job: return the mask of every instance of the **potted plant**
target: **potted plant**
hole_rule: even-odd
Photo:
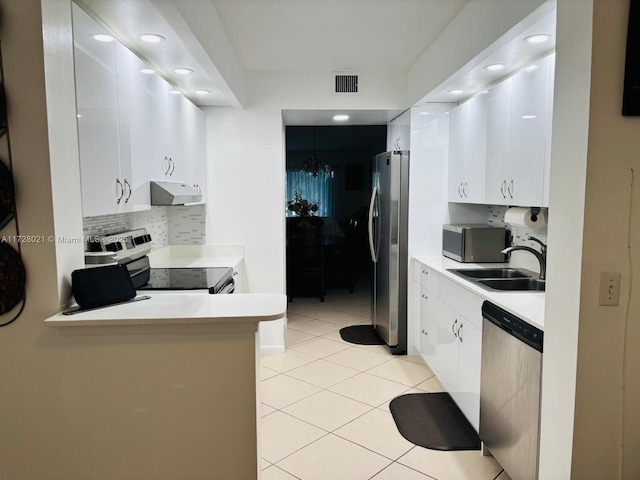
[[[319,206],[319,202],[314,202],[304,199],[296,190],[293,195],[293,199],[287,202],[287,208],[298,216],[300,220],[299,224],[314,224],[317,222],[311,222],[309,217],[313,217],[318,212]],[[317,220],[321,222],[318,218]]]

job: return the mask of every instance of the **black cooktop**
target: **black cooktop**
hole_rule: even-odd
[[[232,282],[233,276],[233,269],[229,267],[210,267],[208,268],[151,268],[148,272],[148,279],[144,285],[137,287],[138,290],[209,290],[209,293],[218,293],[227,285]]]

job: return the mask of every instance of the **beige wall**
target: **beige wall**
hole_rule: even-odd
[[[581,479],[618,478],[624,466],[624,478],[635,479],[640,477],[639,439],[640,425],[640,345],[640,326],[638,322],[640,299],[631,282],[631,277],[640,278],[639,246],[640,230],[639,192],[640,170],[640,118],[625,117],[621,115],[628,10],[629,0],[594,1],[591,92],[581,296],[574,441],[572,478]],[[600,275],[603,271],[622,272],[622,293],[618,307],[598,306]],[[620,463],[620,444],[625,451],[624,464]],[[635,170],[635,185],[631,185],[631,170]],[[623,394],[623,380],[628,386]],[[630,210],[631,198],[635,202]]]

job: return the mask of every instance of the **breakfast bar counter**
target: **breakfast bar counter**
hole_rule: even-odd
[[[55,401],[62,404],[64,412],[74,412],[59,419],[67,448],[56,453],[67,468],[59,478],[95,478],[155,480],[230,478],[260,478],[260,460],[258,364],[259,322],[282,319],[286,311],[286,296],[282,294],[238,294],[226,295],[159,293],[148,299],[69,315],[56,314],[44,321],[55,340],[53,348],[63,350],[67,358]]]

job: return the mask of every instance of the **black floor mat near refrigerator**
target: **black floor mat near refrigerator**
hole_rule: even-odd
[[[357,325],[343,328],[339,332],[342,339],[347,342],[360,345],[384,345],[385,343],[380,337],[372,325]]]
[[[407,394],[394,398],[390,404],[390,409],[397,427],[402,436],[412,443],[429,449],[449,451],[456,450],[479,450],[481,445],[478,435],[473,427],[448,393],[421,393],[417,394]]]

